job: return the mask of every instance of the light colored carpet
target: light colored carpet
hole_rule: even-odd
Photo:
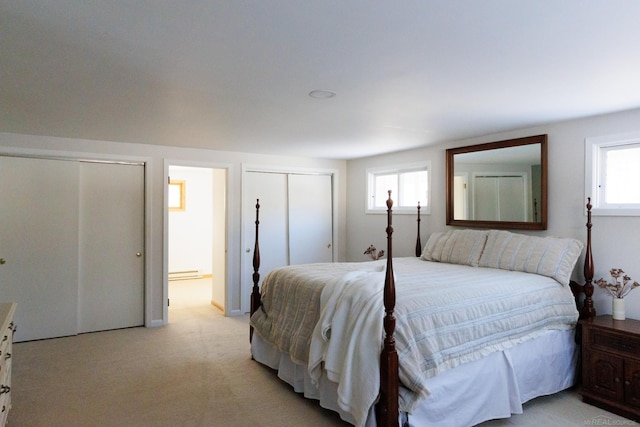
[[[76,336],[15,344],[13,361],[12,410],[9,417],[9,427],[104,426],[139,427],[278,426],[347,426],[336,415],[297,395],[271,371],[250,359],[247,317],[226,318],[204,298],[199,297],[200,290],[191,289],[182,300],[171,289],[170,325],[159,328],[135,328],[86,334]],[[611,425],[631,425],[630,421],[582,403],[575,391],[567,391],[554,396],[537,399],[526,405],[525,414],[483,424],[483,426],[532,425],[558,426]],[[176,285],[194,286],[181,281]]]

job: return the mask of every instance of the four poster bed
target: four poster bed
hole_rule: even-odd
[[[584,245],[576,239],[527,236],[499,230],[453,230],[432,234],[421,249],[418,210],[416,257],[392,258],[392,203],[389,196],[387,220],[387,259],[369,262],[311,264],[276,268],[265,277],[260,290],[259,202],[256,206],[256,232],[253,265],[253,291],[251,297],[251,350],[253,359],[278,371],[278,376],[306,397],[319,400],[321,406],[338,412],[343,420],[358,426],[474,425],[489,419],[504,418],[522,411],[522,403],[539,396],[556,393],[572,386],[576,381],[578,352],[574,334],[578,318],[594,316],[592,296],[591,215],[588,202],[587,244],[584,269],[585,287],[569,280]],[[583,309],[579,313],[576,306],[580,292],[585,294]]]

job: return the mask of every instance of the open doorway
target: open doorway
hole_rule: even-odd
[[[226,290],[225,209],[226,169],[175,165],[169,165],[168,212],[168,272],[169,321],[175,321],[186,316],[193,316],[200,312],[204,314],[224,315]]]

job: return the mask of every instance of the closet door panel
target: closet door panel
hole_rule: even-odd
[[[509,176],[499,178],[499,191],[500,221],[507,221],[524,222],[529,220],[526,216],[526,194],[524,177],[520,176]]]
[[[78,256],[78,164],[71,161],[9,157],[0,157],[0,254],[5,263],[0,265],[0,293],[2,300],[18,302],[18,308],[14,319],[18,327],[14,337],[16,342],[77,334]]]
[[[143,165],[118,164],[80,163],[79,224],[79,245],[80,249],[78,303],[78,332],[88,332],[144,325],[144,169]]]
[[[277,173],[247,172],[245,176],[245,184],[244,203],[245,211],[243,215],[245,223],[244,231],[245,244],[248,266],[252,266],[253,251],[255,238],[255,211],[256,199],[260,199],[260,233],[259,237],[261,244],[260,248],[261,264],[260,270],[262,278],[273,269],[288,264],[288,248],[287,244],[288,236],[286,207],[287,203],[287,186],[286,175]],[[251,274],[248,274],[249,280],[251,280]]]
[[[306,175],[290,174],[289,179],[289,200],[288,204],[289,220],[289,247],[290,265],[333,261],[332,224],[332,190],[331,175]]]
[[[287,265],[318,262],[331,262],[333,258],[332,225],[332,184],[330,175],[313,175],[261,172],[245,172],[243,187],[243,232],[244,254],[242,275],[243,279],[243,300],[242,307],[245,311],[249,311],[249,298],[253,284],[252,279],[252,264],[255,235],[255,211],[256,199],[260,199],[260,249],[261,261],[260,270],[261,280],[273,269]]]
[[[498,202],[498,182],[496,177],[475,177],[474,182],[473,204],[474,208],[473,220],[500,220],[500,214]]]

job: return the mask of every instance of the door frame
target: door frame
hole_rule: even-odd
[[[169,266],[168,260],[169,244],[168,240],[169,232],[168,198],[169,182],[169,170],[170,166],[176,166],[225,170],[226,175],[225,184],[225,207],[224,211],[225,219],[224,245],[225,249],[225,273],[224,284],[225,292],[224,303],[225,307],[224,316],[235,316],[240,314],[238,310],[233,308],[233,293],[230,287],[232,272],[230,267],[229,248],[229,230],[235,228],[234,220],[229,214],[229,207],[235,203],[235,196],[229,192],[230,184],[230,180],[233,170],[233,165],[228,163],[204,162],[165,158],[163,176],[164,181],[163,188],[163,258],[162,265],[163,275],[162,279],[163,283],[163,313],[162,315],[164,324],[168,324],[168,310],[169,288],[168,274]]]

